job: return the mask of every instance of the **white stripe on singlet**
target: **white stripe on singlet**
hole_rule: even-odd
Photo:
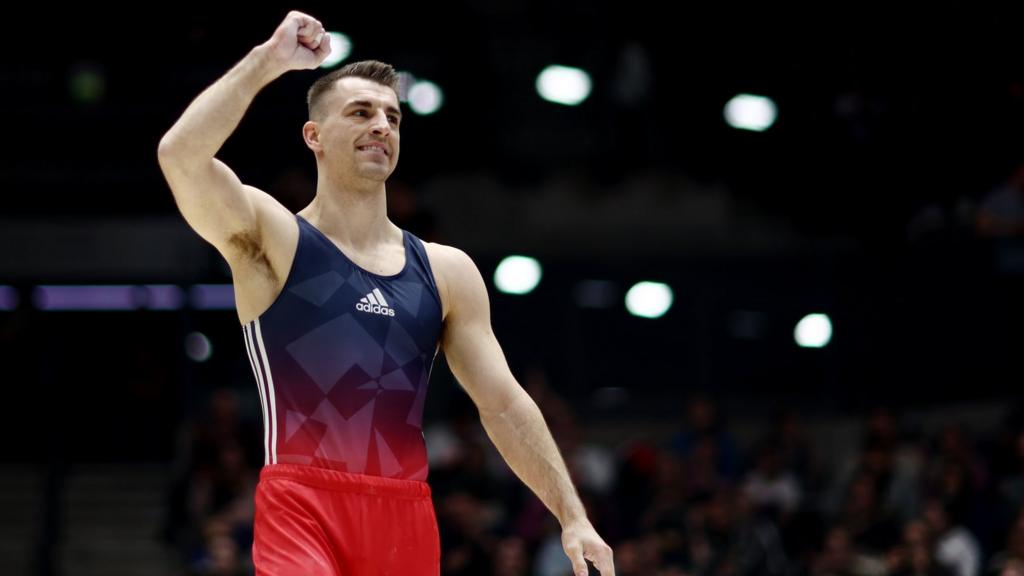
[[[255,327],[256,341],[260,355],[262,358],[267,385],[267,389],[269,393],[268,404],[270,415],[271,429],[270,434],[271,464],[277,464],[277,435],[278,429],[277,425],[275,395],[275,391],[271,369],[264,345],[259,319],[255,319]]]
[[[245,341],[247,352],[258,387],[263,418],[264,434],[264,439],[263,444],[265,455],[264,465],[269,464],[270,459],[269,440],[270,425],[267,406],[267,401],[264,387],[262,374],[258,366],[258,361],[255,350],[255,346],[252,331],[252,323],[246,325],[243,332],[245,337]]]

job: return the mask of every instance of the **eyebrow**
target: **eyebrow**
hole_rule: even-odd
[[[356,106],[367,108],[372,108],[374,104],[370,101],[366,100],[358,100],[349,103],[347,107]],[[389,105],[385,107],[386,112],[394,114],[401,118],[402,114],[399,109]]]

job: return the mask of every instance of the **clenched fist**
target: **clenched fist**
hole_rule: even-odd
[[[280,68],[282,72],[292,70],[313,69],[320,65],[330,52],[330,38],[321,23],[316,19],[306,14],[296,11],[290,11],[271,37],[264,45],[269,58],[274,66]]]

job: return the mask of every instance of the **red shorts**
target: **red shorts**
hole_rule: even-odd
[[[354,474],[301,465],[273,464],[262,469],[255,497],[253,560],[257,576],[438,576],[440,572],[440,541],[429,486],[423,482]]]

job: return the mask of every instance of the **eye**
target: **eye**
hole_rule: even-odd
[[[361,109],[354,111],[354,115],[365,116],[367,115],[366,111]]]
[[[398,117],[393,115],[389,116],[389,121],[393,124],[398,125],[399,121]]]

